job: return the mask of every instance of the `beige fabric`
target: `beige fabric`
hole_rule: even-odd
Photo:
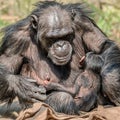
[[[120,107],[115,107],[105,108],[101,106],[98,107],[97,110],[95,110],[91,112],[85,113],[80,114],[82,115],[76,116],[68,115],[57,113],[53,110],[47,105],[43,103],[37,103],[33,105],[33,107],[24,111],[21,111],[21,112],[18,117],[17,120],[120,120]]]
[[[19,110],[20,112],[20,107],[18,102],[14,102],[10,108],[8,109],[6,105],[3,104],[0,108],[0,120],[120,120],[120,107],[114,107],[104,108],[103,106],[99,106],[96,110],[90,112],[84,113],[86,112],[81,112],[79,116],[75,116],[71,115],[61,114],[54,111],[54,110],[44,103],[40,102],[41,103],[35,103],[32,108],[26,109],[25,111],[21,111],[18,115]]]

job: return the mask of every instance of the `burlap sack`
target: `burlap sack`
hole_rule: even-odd
[[[110,107],[106,108],[102,106],[99,106],[97,109],[90,112],[84,113],[86,112],[81,112],[79,116],[78,115],[74,116],[76,115],[71,115],[61,114],[56,112],[50,107],[44,103],[40,102],[41,103],[35,103],[32,108],[27,109],[24,111],[22,111],[18,114],[16,113],[20,111],[20,110],[18,103],[17,104],[13,104],[10,109],[5,112],[4,107],[7,109],[8,108],[4,105],[0,107],[0,116],[1,114],[0,120],[120,120],[120,107]],[[17,112],[15,112],[16,110]]]
[[[115,107],[105,108],[101,106],[98,107],[97,110],[92,111],[87,113],[81,113],[81,115],[77,116],[68,115],[64,114],[57,113],[53,110],[47,105],[43,103],[35,103],[33,107],[24,111],[21,111],[21,112],[18,117],[17,120],[120,120],[120,107]]]

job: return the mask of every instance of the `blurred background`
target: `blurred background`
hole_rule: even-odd
[[[92,18],[96,21],[97,25],[106,33],[109,38],[115,40],[120,43],[120,0],[55,0],[57,1],[67,3],[85,2],[87,3],[89,7],[93,12]],[[0,29],[19,20],[20,19],[21,19],[28,15],[34,8],[35,7],[34,4],[40,0],[0,0]]]

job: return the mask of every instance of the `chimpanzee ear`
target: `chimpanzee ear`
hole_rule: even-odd
[[[38,27],[38,17],[35,15],[31,15],[31,24],[34,30],[35,28],[35,31]]]
[[[73,8],[71,11],[71,18],[74,22],[74,19],[76,15],[76,12]]]

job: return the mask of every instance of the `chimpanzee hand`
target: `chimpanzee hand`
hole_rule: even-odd
[[[43,86],[45,87],[47,91],[51,90],[55,90],[55,89],[57,85],[58,84],[53,82],[46,80],[43,81]]]
[[[46,91],[54,90],[55,91],[64,91],[65,87],[64,89],[64,86],[58,83],[46,80],[44,80],[43,83],[43,85],[46,89]]]
[[[99,73],[101,69],[102,65],[103,67],[104,61],[101,55],[97,54],[96,54],[93,52],[88,52],[86,55],[85,63],[86,67],[86,68],[91,69],[95,72]]]
[[[67,88],[63,85],[59,83],[53,82],[46,80],[44,80],[43,83],[43,85],[46,89],[46,91],[54,90],[55,91],[60,91],[67,92],[71,94],[73,93],[74,95],[73,91],[74,93],[74,89],[70,89],[72,88],[71,87],[67,87]],[[70,91],[72,90],[72,92]],[[77,86],[76,85],[76,87],[77,87]]]
[[[28,103],[32,103],[38,101],[44,101],[46,98],[46,90],[43,86],[39,86],[36,82],[35,80],[26,78],[20,76],[16,76],[13,75],[9,76],[9,91],[10,89],[14,91],[15,94],[18,98],[20,102],[23,106],[23,107],[27,107]]]

